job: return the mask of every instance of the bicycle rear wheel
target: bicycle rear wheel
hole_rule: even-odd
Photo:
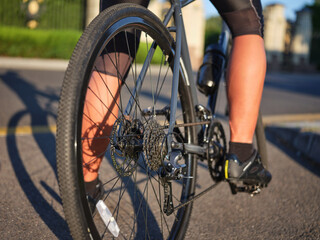
[[[84,186],[84,176],[90,165],[100,165],[99,177],[104,187],[104,195],[102,199],[111,212],[119,227],[121,239],[184,239],[193,204],[189,204],[168,216],[163,213],[164,194],[160,176],[162,161],[166,151],[165,141],[167,134],[168,117],[171,95],[173,56],[173,38],[157,17],[145,8],[130,4],[119,4],[101,13],[87,28],[77,44],[66,72],[62,88],[58,114],[57,131],[57,164],[60,190],[66,219],[72,235],[76,239],[105,239],[113,237],[96,211],[91,212]],[[196,163],[192,155],[185,155],[183,160],[187,167],[186,179],[171,182],[174,207],[181,204],[194,195],[196,176]],[[178,102],[176,123],[195,122],[195,117],[190,89],[184,78],[183,72],[180,72]],[[174,140],[193,144],[197,141],[194,127],[180,127],[175,129]],[[124,52],[117,49],[121,41],[125,44],[128,61],[122,61]],[[157,60],[158,66],[149,65]],[[138,64],[137,60],[142,60],[143,64]],[[141,43],[138,49],[138,39]]]

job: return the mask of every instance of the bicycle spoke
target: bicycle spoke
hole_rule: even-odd
[[[95,161],[99,158],[103,156],[104,156],[105,152],[106,154],[107,149],[101,153],[97,155],[92,159],[91,159],[87,162],[83,164],[83,167],[86,167]]]
[[[146,238],[148,234],[150,240],[150,238],[148,228],[148,205],[149,189],[149,181],[147,181],[146,186],[147,188],[146,193],[147,191],[146,196],[145,212],[145,229],[146,227],[145,234],[145,238]],[[147,170],[147,176],[148,174],[148,168]]]
[[[166,217],[161,214],[163,210],[162,211],[162,207],[160,203],[160,210],[161,211],[160,216],[161,232],[162,238],[164,238],[163,231],[163,219],[166,219],[164,218]],[[160,179],[158,182],[159,196],[160,202],[161,203],[162,202],[161,197],[161,188]],[[158,177],[159,179],[159,176]]]
[[[120,73],[117,66],[114,62],[112,58],[111,59],[110,55],[106,49],[104,50],[108,53],[105,55],[107,55],[112,64],[114,68],[116,68],[118,80],[121,80],[121,83],[125,84],[125,80],[124,80],[122,75]],[[129,91],[132,96],[132,92],[131,94],[130,89],[127,85],[127,90]],[[121,85],[120,83],[119,87]],[[122,107],[121,109],[123,109]]]
[[[92,87],[88,87],[88,88],[97,98],[103,105],[108,111],[109,112],[116,118],[118,117],[114,115],[114,114],[109,108],[102,100],[91,88]]]
[[[134,83],[135,88],[137,85],[137,62],[135,58],[134,62],[135,60],[135,68]],[[135,28],[134,33],[135,33],[134,36],[134,40],[135,54],[137,54],[137,46],[136,48],[137,44],[136,40],[137,38],[136,39],[137,34],[137,30]],[[137,105],[136,103],[135,109],[135,113],[136,113],[135,117],[137,117],[137,111],[138,113]]]
[[[155,110],[154,108],[155,104],[154,91],[153,87],[153,83],[151,75],[151,68],[150,66],[148,67],[149,73],[149,78],[151,86],[151,90],[153,105],[153,110],[155,116]],[[149,52],[149,48],[147,34],[145,33],[146,44],[146,48],[147,52]]]
[[[119,106],[115,97],[106,83],[101,75],[101,74],[96,67],[95,68],[104,84],[113,100],[114,104],[115,103],[122,114],[123,115],[124,115],[122,111],[122,108]],[[116,118],[118,117],[116,116],[112,113],[113,112],[109,110],[109,109],[106,105],[107,110],[111,112],[111,114]],[[119,83],[118,86],[120,86]],[[91,88],[90,90],[92,91]]]
[[[136,86],[136,74],[134,73],[138,72],[136,70],[136,61],[135,64],[135,72],[133,67],[132,64],[132,60],[130,59],[133,59],[129,45],[127,33],[126,29],[125,31],[125,36],[127,49],[129,54],[130,62],[130,66],[131,70],[134,83],[134,86]],[[137,118],[137,112],[136,110],[138,109],[135,109],[134,119],[135,118]],[[136,45],[135,46],[135,50],[134,54],[136,55],[137,54],[136,49]],[[136,99],[138,103],[139,102],[138,97],[137,95]],[[136,39],[136,32],[135,30],[135,35],[134,39]],[[136,42],[134,43],[136,44]],[[136,105],[137,107],[137,104]]]
[[[146,183],[144,188],[142,196],[139,203],[139,207],[137,213],[136,211],[136,215],[135,222],[137,218],[138,220],[139,212],[140,214],[140,209],[141,209],[143,210],[141,210],[144,217],[144,213],[142,206],[143,201],[145,193],[147,187],[147,183]],[[143,218],[145,223],[146,223],[146,222],[145,218]],[[138,198],[140,197],[138,196],[137,196]]]
[[[160,67],[159,65],[159,70],[157,82],[155,93],[159,92],[158,91],[159,84],[161,73],[162,68],[163,58],[164,56],[162,52]]]
[[[162,210],[161,201],[161,196],[160,198],[161,194],[160,187],[159,188],[159,199],[158,199],[155,189],[151,180],[149,176],[149,179],[151,183],[153,191],[159,206],[160,210],[160,217],[162,220],[162,216],[163,217],[166,224],[166,225],[168,232],[170,232],[168,224],[165,218],[164,214]]]
[[[121,197],[120,196],[122,191],[124,191],[122,187],[123,185],[123,181],[121,181],[120,190],[119,198],[118,203],[119,203],[118,208],[115,209],[117,209],[116,213],[116,217],[115,218],[117,222],[118,220],[118,216],[120,207]],[[127,184],[129,181],[128,179]]]
[[[158,99],[160,95],[160,93],[161,91],[165,81],[166,81],[168,72],[169,72],[169,67],[168,65],[166,73],[162,81],[160,88],[156,97],[156,101],[155,101],[156,103]]]
[[[123,79],[117,67],[111,57],[110,57],[108,52],[107,51],[107,56],[108,56],[113,66],[117,69],[117,74],[120,81],[121,79],[121,84],[122,82],[125,87],[126,85],[126,88],[130,94],[130,95],[133,99],[136,104],[136,105],[139,109],[141,113],[142,111],[142,109],[140,107],[136,98],[130,89],[130,88],[127,84]],[[122,110],[123,109],[121,106],[121,109],[122,115],[127,115],[125,114],[124,114]],[[145,119],[146,121],[148,120],[146,119]],[[121,98],[121,93],[120,96]]]
[[[120,77],[122,82],[123,78],[122,74],[121,76],[120,74],[118,66],[119,66],[119,59],[117,58],[117,54],[120,54],[118,53],[117,52],[115,40],[117,39],[113,38],[114,53],[116,65],[117,73],[118,82],[118,86],[121,86],[120,81]],[[121,94],[120,92],[120,104],[122,110],[123,108]]]

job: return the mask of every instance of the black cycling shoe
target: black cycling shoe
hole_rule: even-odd
[[[270,172],[264,168],[259,155],[257,151],[255,151],[248,160],[242,163],[241,164],[236,155],[232,154],[228,154],[225,161],[224,166],[224,171],[225,179],[229,182],[235,183],[238,182],[242,182],[246,185],[255,185],[259,186],[264,187],[270,182],[272,177]]]
[[[88,201],[91,212],[93,214],[96,208],[96,206],[97,202],[103,198],[104,193],[104,189],[102,183],[98,177],[95,181],[89,182],[85,182],[85,186],[87,199]]]

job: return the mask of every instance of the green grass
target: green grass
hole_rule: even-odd
[[[39,30],[41,29],[32,30],[24,28],[12,27],[6,27],[0,26],[0,55],[5,56],[33,58],[52,58],[69,59],[76,44],[81,35],[81,31],[67,30]],[[141,41],[136,57],[137,64],[144,62],[147,51],[147,44],[142,42]],[[161,50],[157,48],[152,60],[152,64],[158,64],[164,61]],[[150,49],[150,42],[148,46]]]
[[[69,59],[76,44],[81,35],[81,31],[69,30],[32,30],[24,28],[12,27],[8,27],[0,26],[0,55],[5,56],[23,57],[30,58],[52,58]]]
[[[146,57],[148,52],[147,45],[146,43],[142,42],[140,42],[139,48],[137,53],[136,56],[136,62],[139,63],[143,63]],[[160,48],[158,47],[157,47],[155,52],[151,61],[152,64],[159,64],[162,62],[163,64],[165,60],[162,52]],[[149,42],[148,47],[149,49],[151,44]]]
[[[220,17],[212,17],[206,20],[205,33],[205,48],[209,45],[213,43],[217,43],[219,35],[221,31],[222,23],[222,21]]]

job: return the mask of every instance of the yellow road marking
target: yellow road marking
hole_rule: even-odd
[[[15,135],[27,135],[41,133],[50,133],[50,132],[54,134],[56,133],[56,125],[51,125],[49,126],[26,126],[8,127],[10,128],[4,127],[0,127],[0,136]]]
[[[54,134],[56,133],[56,125],[52,125],[46,126],[41,125],[37,126],[29,126],[5,127],[0,127],[0,137],[6,136],[9,135],[26,135],[46,133],[50,133],[50,132]],[[277,115],[263,116],[263,124],[265,125],[269,125],[275,123],[285,122],[289,122],[312,121],[320,121],[320,113],[315,113],[313,114],[291,114]]]
[[[274,123],[287,122],[292,122],[311,121],[319,121],[320,119],[320,113],[315,113],[311,114],[289,114],[277,115],[263,116],[263,124],[265,125],[269,125]]]

